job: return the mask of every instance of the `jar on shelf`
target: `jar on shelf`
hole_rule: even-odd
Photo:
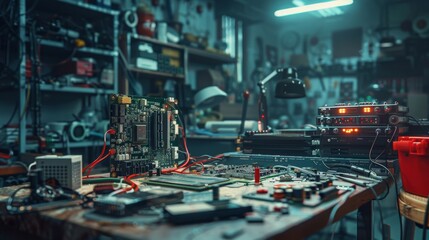
[[[138,22],[137,29],[137,33],[144,36],[153,37],[155,36],[155,29],[156,27],[155,18],[150,9],[145,5],[142,5],[137,8]]]

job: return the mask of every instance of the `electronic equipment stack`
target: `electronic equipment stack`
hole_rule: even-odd
[[[408,108],[400,105],[396,102],[392,104],[385,103],[379,104],[372,102],[362,102],[351,105],[342,103],[330,106],[319,107],[318,111],[317,124],[320,128],[320,156],[325,157],[369,158],[374,159],[381,159],[396,158],[395,152],[393,151],[391,142],[396,140],[397,136],[408,132],[408,118],[407,116]]]
[[[284,129],[282,130],[276,130],[275,132],[265,131],[247,131],[242,138],[242,152],[246,154],[272,154],[298,156],[319,156],[319,132],[315,129]]]

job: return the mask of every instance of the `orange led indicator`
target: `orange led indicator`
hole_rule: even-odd
[[[370,113],[371,112],[371,108],[369,107],[364,107],[363,110],[364,113]]]
[[[343,132],[347,134],[356,133],[360,130],[356,128],[355,129],[351,128],[349,128],[351,129],[345,128],[347,129],[342,129],[342,133]]]
[[[346,109],[344,108],[340,108],[339,111],[340,114],[345,114],[346,113]]]

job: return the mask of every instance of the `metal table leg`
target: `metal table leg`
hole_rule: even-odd
[[[370,201],[362,205],[359,209],[358,207],[357,218],[357,239],[368,240],[372,240],[373,238],[372,217],[372,201]]]

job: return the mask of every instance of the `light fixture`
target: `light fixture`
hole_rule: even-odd
[[[213,107],[218,105],[223,101],[227,99],[227,94],[217,86],[210,86],[205,88],[204,88],[197,92],[194,97],[195,108],[200,109],[205,109]]]
[[[278,75],[281,75],[281,80],[278,81],[275,88],[275,98],[285,98],[289,99],[294,98],[301,98],[306,96],[304,83],[298,78],[297,70],[294,68],[280,68],[275,70],[259,82],[258,81],[258,86],[260,91],[259,95],[258,110],[258,131],[268,130],[268,110],[265,84],[266,84],[273,79]]]
[[[280,17],[290,15],[307,12],[316,11],[324,9],[326,9],[353,4],[353,0],[333,0],[331,1],[318,3],[289,8],[278,10],[274,12],[275,17]]]
[[[344,14],[344,13],[340,8],[336,7],[334,7],[327,9],[323,9],[312,12],[313,15],[317,17],[321,17],[325,18],[334,16],[338,16]],[[292,3],[296,6],[298,7],[303,6],[310,3],[308,2],[311,2],[311,0],[305,0],[307,1],[301,0],[293,0]]]
[[[385,36],[387,37],[382,37],[380,40],[380,47],[383,48],[387,48],[392,47],[394,46],[396,41],[394,37],[390,36]]]
[[[197,125],[196,112],[197,111],[203,111],[216,106],[220,104],[227,99],[227,94],[217,86],[209,86],[200,90],[195,94],[194,99],[194,113],[193,111],[194,116],[191,115],[189,119],[191,124],[190,126],[190,130],[195,133],[200,133]]]

